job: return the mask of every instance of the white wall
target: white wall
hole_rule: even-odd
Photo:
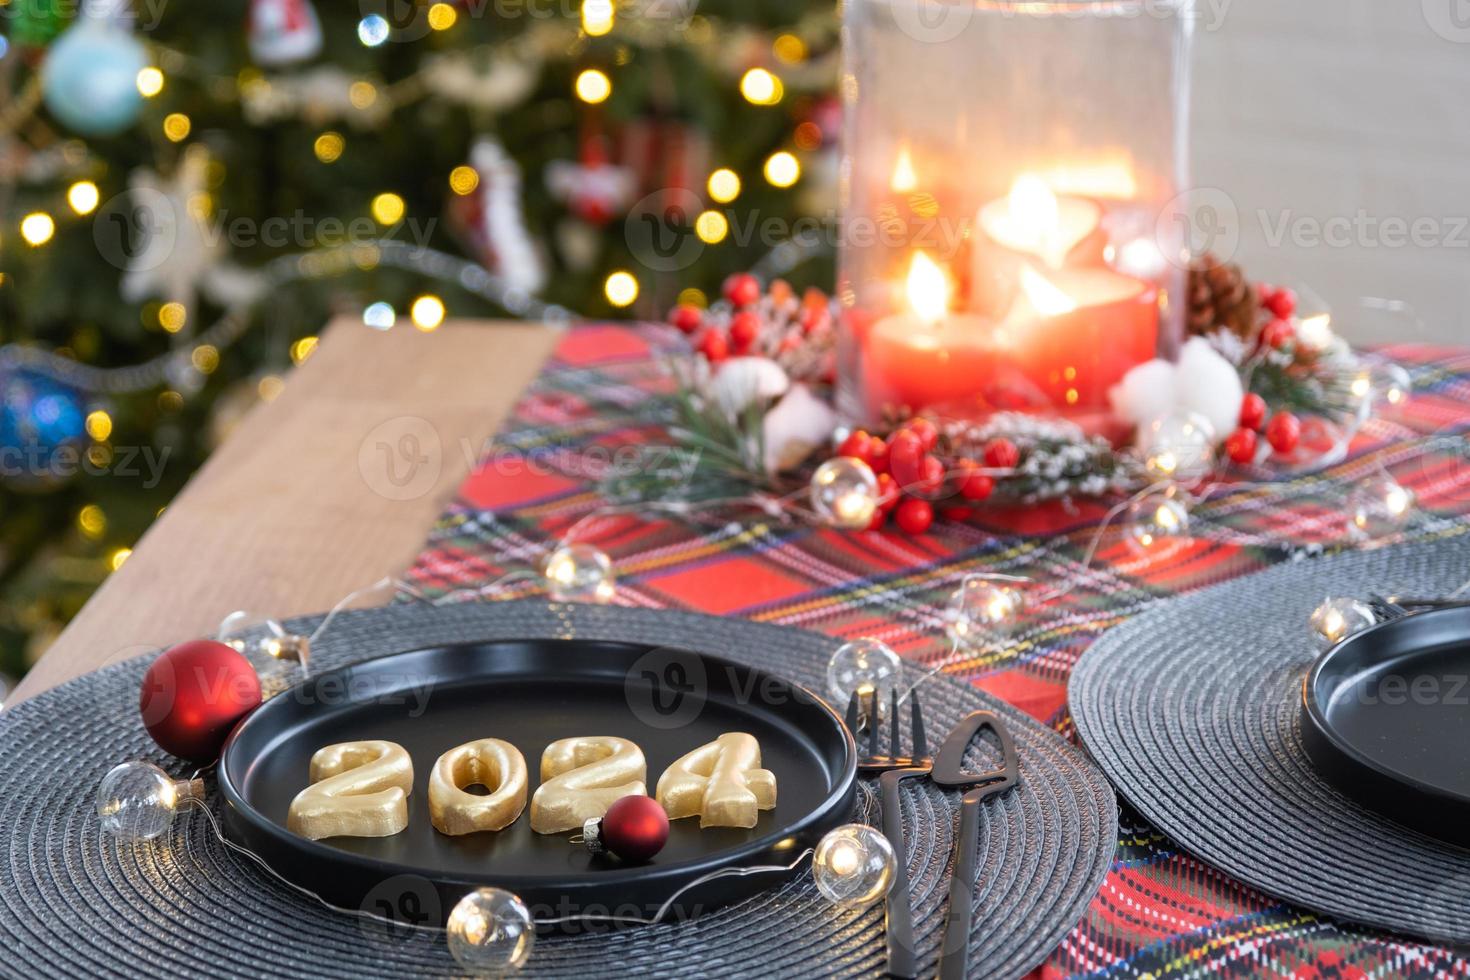
[[[1470,0],[1195,0],[1204,5],[1196,37],[1193,112],[1193,169],[1195,186],[1220,188],[1228,194],[1239,214],[1240,240],[1237,257],[1254,277],[1309,285],[1331,304],[1340,331],[1354,340],[1402,339],[1409,328],[1421,339],[1470,343]],[[1361,296],[1385,297],[1412,303],[1423,326],[1407,328],[1393,317],[1359,313]],[[1373,226],[1397,218],[1420,240],[1396,242],[1393,229]],[[1316,221],[1325,236],[1331,221],[1349,242],[1311,242]],[[1285,218],[1287,234],[1272,244]]]

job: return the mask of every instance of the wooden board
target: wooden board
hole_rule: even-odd
[[[417,554],[431,525],[554,345],[558,333],[539,324],[451,321],[427,336],[404,325],[383,333],[345,319],[329,326],[315,355],[291,374],[280,397],[253,410],[185,488],[8,699],[9,704],[93,669],[216,630],[223,617],[240,608],[277,617],[323,611],[357,588],[406,568]]]

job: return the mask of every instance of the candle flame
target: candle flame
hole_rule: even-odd
[[[918,187],[918,181],[908,146],[905,144],[900,148],[891,181],[892,192],[904,194],[913,192]]]
[[[1030,266],[1022,266],[1020,278],[1021,287],[1033,309],[1039,314],[1045,316],[1055,316],[1071,312],[1077,309],[1077,303],[1058,287]]]
[[[907,282],[907,297],[911,308],[921,321],[931,326],[943,319],[949,308],[950,285],[944,271],[923,252],[915,252]]]

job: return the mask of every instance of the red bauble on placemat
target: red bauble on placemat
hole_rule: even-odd
[[[139,705],[146,730],[159,746],[174,756],[191,761],[206,762],[216,759],[226,737],[240,719],[262,702],[261,684],[254,668],[242,654],[226,644],[208,640],[196,640],[174,646],[158,657],[145,673],[141,687]]]

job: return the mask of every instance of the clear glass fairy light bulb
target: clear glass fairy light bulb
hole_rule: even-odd
[[[1387,475],[1358,484],[1349,495],[1347,509],[1351,534],[1362,541],[1390,535],[1404,528],[1412,515],[1416,502],[1415,494]]]
[[[896,870],[896,858],[892,847],[882,833],[864,824],[847,824],[832,830],[819,841],[813,856],[813,878],[819,890],[832,904],[845,909],[861,909],[885,897],[892,886]]]
[[[1359,600],[1348,598],[1332,598],[1327,600],[1314,611],[1310,620],[1318,651],[1324,652],[1346,639],[1376,624],[1377,618],[1370,606]]]
[[[851,530],[865,529],[869,526],[879,505],[878,483],[872,469],[862,460],[852,457],[835,457],[818,467],[810,480],[810,497],[812,507],[825,522],[836,527]]]
[[[1193,412],[1175,411],[1153,422],[1140,431],[1140,447],[1143,452],[1146,469],[1154,478],[1192,481],[1204,477],[1214,465],[1216,434],[1212,425],[1205,417]]]
[[[581,601],[608,602],[615,596],[615,578],[610,557],[598,548],[585,544],[562,545],[545,560],[543,571],[551,597],[557,601],[570,602]]]
[[[97,797],[97,811],[103,831],[125,841],[151,840],[165,833],[171,826],[178,807],[186,799],[203,797],[203,784],[201,780],[175,780],[156,765],[141,761],[130,761],[116,766],[107,773],[99,785]]]
[[[277,620],[263,615],[242,610],[232,613],[223,620],[217,632],[218,639],[239,651],[259,670],[263,667],[269,667],[281,661],[288,661],[308,666],[310,654],[309,637],[291,633]]]
[[[997,581],[978,576],[966,578],[951,596],[946,615],[946,629],[952,639],[963,644],[974,643],[988,633],[1004,635],[1012,630],[1025,606],[1025,596],[1021,590],[1003,581]]]
[[[839,710],[844,709],[854,693],[859,693],[861,706],[865,712],[870,695],[875,695],[880,718],[886,716],[893,692],[901,677],[901,658],[886,644],[873,638],[862,638],[841,645],[830,657],[827,669],[828,690]]]
[[[1190,517],[1187,503],[1181,495],[1168,491],[1162,491],[1148,494],[1136,500],[1129,506],[1125,520],[1125,532],[1131,544],[1140,550],[1147,551],[1157,546],[1160,542],[1189,535]]]
[[[446,927],[448,950],[460,967],[474,974],[500,976],[519,971],[530,956],[535,942],[535,926],[530,911],[517,895],[499,888],[482,887],[465,895],[456,905],[449,916]]]

